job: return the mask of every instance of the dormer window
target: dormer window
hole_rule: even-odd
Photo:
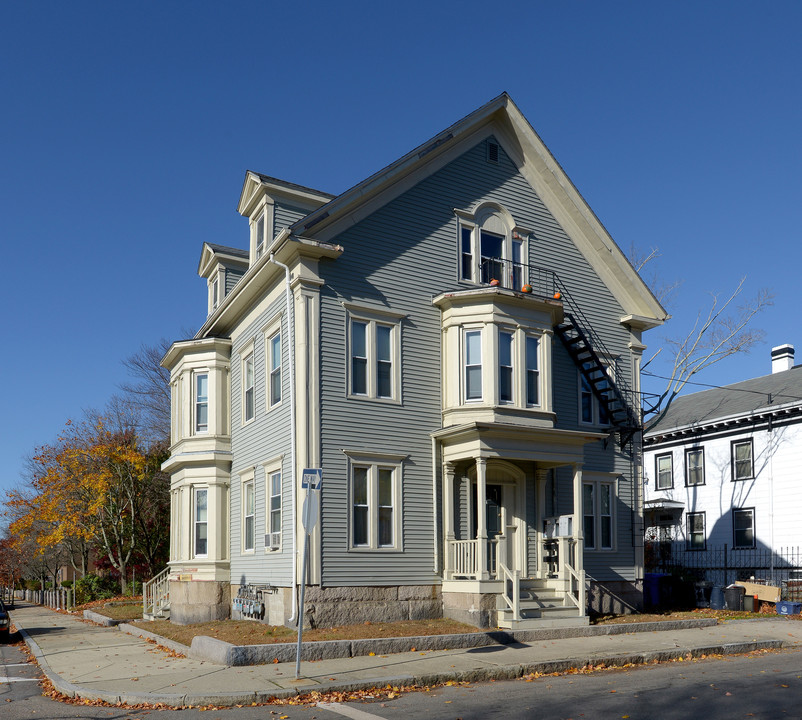
[[[211,308],[213,312],[218,306],[219,304],[219,278],[215,277],[212,282],[211,287]]]
[[[259,214],[255,224],[255,255],[256,259],[260,258],[264,252],[265,248],[265,214],[264,211]]]

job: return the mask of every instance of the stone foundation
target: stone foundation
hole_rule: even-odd
[[[230,587],[228,583],[215,581],[170,581],[170,620],[177,624],[186,624],[221,620],[229,618],[231,605]]]
[[[591,581],[587,598],[588,612],[605,615],[612,614],[629,614],[636,611],[643,611],[643,585],[642,580],[636,581],[607,581],[603,582]]]
[[[491,593],[449,593],[443,593],[443,616],[454,620],[472,625],[478,628],[486,628],[497,627],[497,607],[498,595]]]
[[[422,585],[418,586],[357,587],[329,587],[311,586],[306,588],[305,599],[305,625],[312,627],[331,627],[369,622],[389,622],[407,620],[419,620],[439,618],[443,617],[443,606],[439,586]]]

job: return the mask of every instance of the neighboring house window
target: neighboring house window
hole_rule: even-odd
[[[704,550],[706,542],[705,517],[705,512],[697,512],[693,513],[687,513],[686,517],[687,529],[687,548],[690,550]]]
[[[583,483],[583,529],[585,550],[608,550],[613,549],[613,511],[615,506],[614,499],[614,484],[610,482]]]
[[[243,414],[244,422],[248,422],[254,418],[255,406],[254,398],[255,389],[254,354],[252,351],[244,357],[242,366],[243,404]]]
[[[279,332],[269,338],[268,342],[269,360],[269,403],[271,407],[277,404],[281,401],[282,392],[281,383],[281,353],[282,355],[281,333]]]
[[[751,438],[747,440],[733,441],[731,444],[731,455],[732,477],[733,481],[752,479],[754,477],[753,460],[753,444]]]
[[[349,395],[400,401],[400,320],[392,321],[382,317],[369,317],[370,312],[352,311],[349,317],[349,351],[350,355],[349,372]]]
[[[686,450],[685,454],[686,466],[686,486],[705,485],[704,460],[704,448],[694,448]]]
[[[208,488],[195,488],[194,493],[194,557],[206,557],[208,553]]]
[[[539,338],[529,335],[526,338],[525,354],[526,370],[526,402],[527,406],[538,406],[540,395],[539,388]]]
[[[255,544],[254,540],[255,536],[255,506],[254,483],[252,478],[243,483],[242,488],[242,506],[243,518],[242,547],[244,552],[253,552]]]
[[[482,330],[465,330],[464,335],[464,392],[466,401],[482,400]]]
[[[386,465],[380,462],[370,463],[354,462],[351,467],[351,547],[362,549],[387,549],[400,547],[400,465]]]
[[[277,549],[280,547],[281,535],[281,471],[268,473],[268,487],[269,493],[268,516],[268,525],[269,543],[266,541],[266,546],[272,549]]]
[[[499,401],[502,403],[512,403],[514,398],[513,391],[513,377],[514,373],[513,364],[513,332],[498,331],[498,381]]]
[[[194,402],[195,433],[206,433],[208,430],[208,373],[195,373]]]
[[[656,467],[656,490],[664,490],[673,488],[673,455],[669,453],[663,455],[659,455],[655,457]]]
[[[732,509],[733,533],[734,548],[751,548],[755,546],[754,509]]]

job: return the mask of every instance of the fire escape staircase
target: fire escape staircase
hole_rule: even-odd
[[[619,446],[623,449],[641,427],[639,416],[632,401],[634,394],[614,364],[605,366],[599,351],[606,357],[613,357],[605,351],[600,338],[594,333],[577,308],[566,307],[563,321],[554,327],[555,331],[605,412],[610,423],[619,433]]]

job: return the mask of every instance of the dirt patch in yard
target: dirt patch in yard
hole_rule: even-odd
[[[272,626],[252,621],[225,620],[214,622],[185,625],[178,625],[165,621],[137,621],[132,625],[188,646],[196,635],[204,635],[237,645],[246,645],[294,642],[297,637],[297,629],[280,626]],[[357,639],[403,637],[480,632],[475,627],[447,619],[408,621],[385,623],[368,623],[320,629],[308,629],[303,632],[303,641],[353,640]]]

